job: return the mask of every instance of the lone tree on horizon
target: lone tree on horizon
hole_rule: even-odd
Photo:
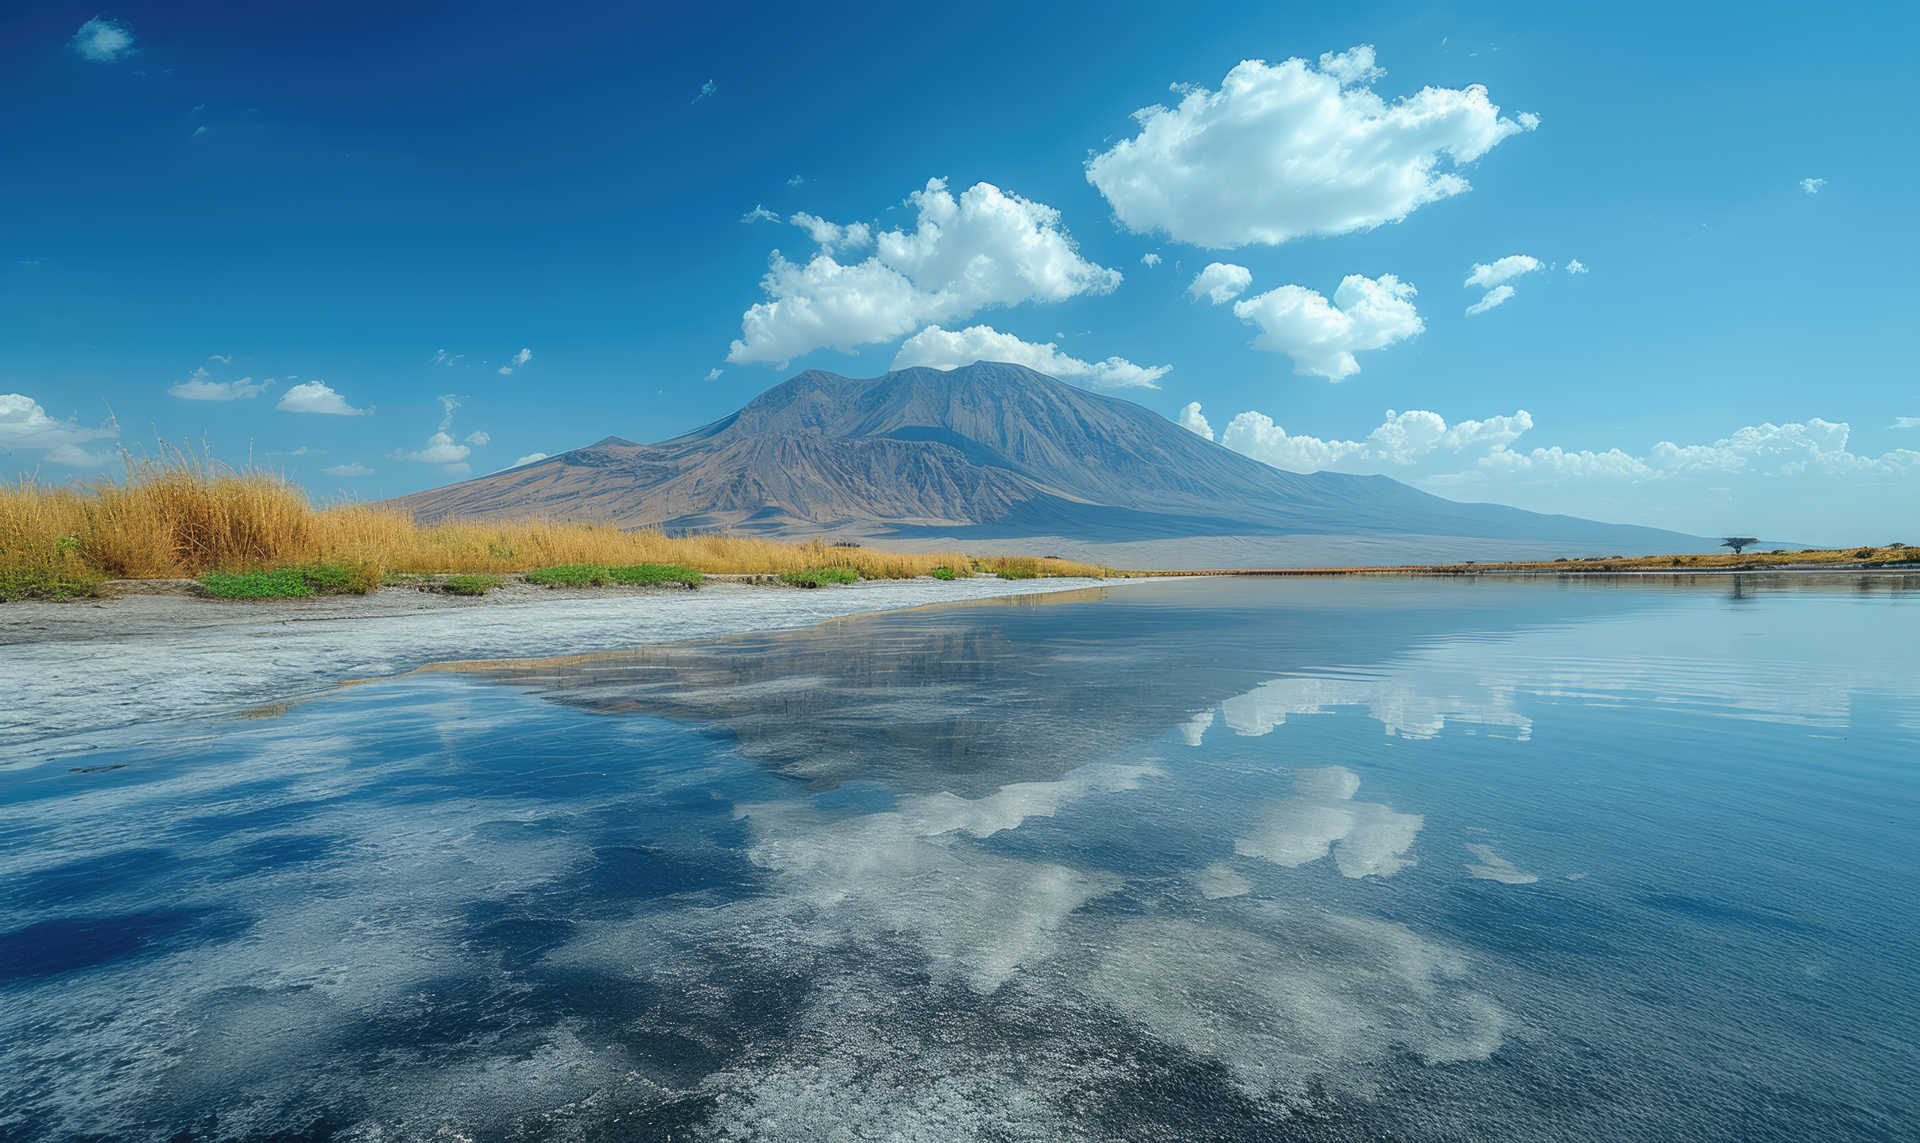
[[[1742,554],[1744,547],[1759,542],[1757,538],[1749,537],[1732,536],[1723,539],[1721,546],[1731,548],[1736,555]]]

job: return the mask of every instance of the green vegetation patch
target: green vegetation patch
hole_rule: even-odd
[[[596,587],[611,584],[638,586],[678,583],[694,589],[704,581],[703,574],[686,566],[666,564],[642,564],[610,567],[590,564],[566,564],[535,569],[525,575],[529,583],[551,587]]]
[[[236,573],[214,571],[201,577],[199,583],[206,593],[215,598],[246,600],[310,597],[316,595],[364,595],[378,584],[369,569],[352,565],[319,563],[271,570]]]
[[[951,581],[958,578],[957,572],[951,568],[942,566],[932,569],[929,574],[935,579],[945,581]]]
[[[0,603],[29,598],[56,600],[99,597],[104,577],[90,569],[0,568]]]
[[[861,578],[858,572],[849,567],[821,567],[781,573],[779,578],[782,582],[792,586],[807,588],[816,588],[829,584],[853,584]]]
[[[699,571],[680,565],[651,563],[609,568],[608,573],[613,582],[626,585],[646,585],[678,583],[690,588],[698,588],[703,582],[705,577]]]
[[[534,569],[525,574],[528,583],[550,587],[588,587],[603,586],[611,581],[608,567],[599,565],[587,564],[563,564]]]
[[[441,586],[441,590],[448,594],[473,597],[484,596],[505,582],[503,576],[488,574],[461,574],[450,576]]]

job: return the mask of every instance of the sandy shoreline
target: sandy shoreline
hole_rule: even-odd
[[[16,602],[0,610],[0,764],[85,752],[87,734],[161,720],[225,713],[313,694],[348,680],[398,674],[436,661],[568,654],[801,626],[851,615],[938,603],[1067,591],[1117,582],[1074,579],[1010,581],[983,577],[949,582],[930,580],[871,582],[809,590],[719,581],[695,591],[679,588],[548,589],[515,585],[478,599],[386,587],[363,597],[330,597],[247,603],[134,592],[112,600],[59,603]]]

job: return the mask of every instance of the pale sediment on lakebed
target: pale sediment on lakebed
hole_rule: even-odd
[[[984,577],[946,582],[931,580],[873,582],[808,591],[717,582],[700,589],[522,589],[469,599],[389,587],[362,597],[342,596],[250,603],[139,593],[97,602],[11,603],[0,611],[0,763],[43,759],[48,752],[84,754],[86,734],[151,721],[221,713],[308,695],[349,680],[397,674],[436,661],[584,653],[705,637],[799,627],[848,615],[940,603],[1049,593],[1102,585],[1103,581],[1072,579],[1003,580]]]

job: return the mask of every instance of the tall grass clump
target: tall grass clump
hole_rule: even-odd
[[[68,490],[47,490],[27,478],[0,484],[0,602],[29,597],[61,599],[95,595],[104,575],[83,557],[80,531],[83,521],[80,495]]]

